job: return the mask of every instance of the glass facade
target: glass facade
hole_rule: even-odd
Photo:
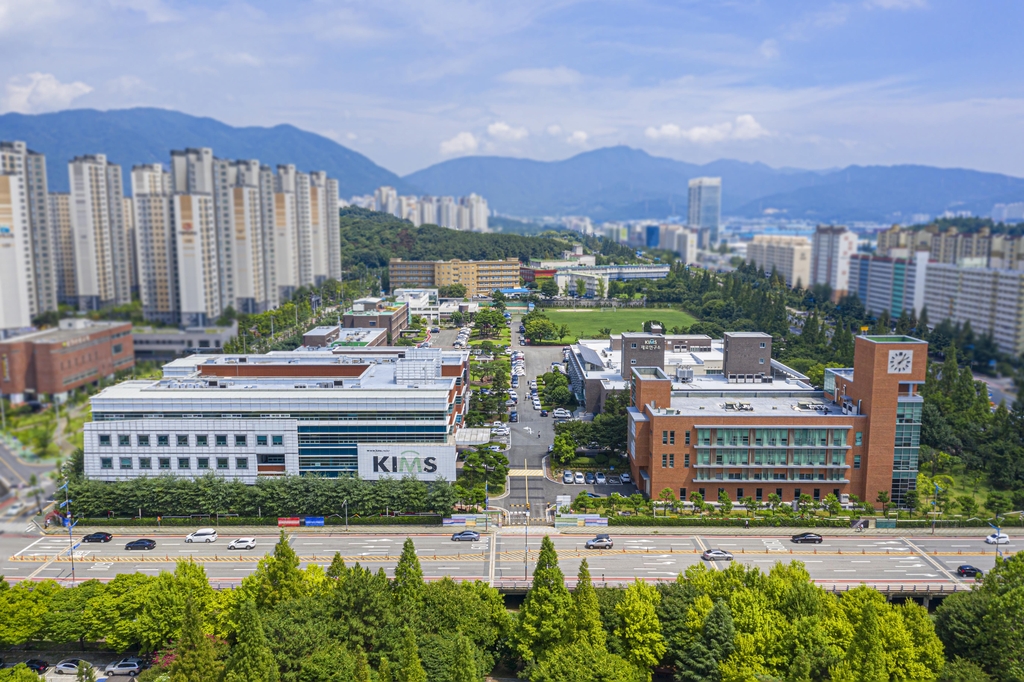
[[[846,428],[777,428],[745,429],[739,428],[697,429],[697,446],[695,462],[697,481],[759,481],[766,480],[789,481],[819,481],[846,482],[848,437]]]
[[[890,496],[893,503],[900,507],[904,504],[906,492],[916,487],[920,445],[920,436],[923,401],[920,397],[912,396],[898,401],[893,459],[893,475]]]

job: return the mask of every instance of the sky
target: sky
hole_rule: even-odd
[[[520,0],[491,2],[423,0],[241,2],[213,0],[0,0],[0,112],[38,113],[73,108],[165,107],[239,126],[287,123],[327,136],[401,175],[464,154],[496,155],[555,160],[600,147],[622,144],[696,164],[726,158],[799,168],[911,163],[980,169],[1024,177],[1024,4],[1016,0],[720,0],[626,1]]]

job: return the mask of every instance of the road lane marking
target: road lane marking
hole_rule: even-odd
[[[946,567],[923,551],[918,546],[908,539],[903,540],[920,556],[955,584],[965,584],[959,578],[959,577],[949,571]]]

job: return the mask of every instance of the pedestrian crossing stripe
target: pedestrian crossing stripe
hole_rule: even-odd
[[[523,477],[543,477],[545,472],[541,469],[510,469],[508,472],[508,476]]]

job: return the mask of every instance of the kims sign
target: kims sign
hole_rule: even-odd
[[[454,446],[401,444],[358,444],[358,469],[360,478],[367,480],[377,480],[388,477],[401,478],[412,476],[421,481],[435,481],[439,476],[453,483],[456,477],[456,451]]]

